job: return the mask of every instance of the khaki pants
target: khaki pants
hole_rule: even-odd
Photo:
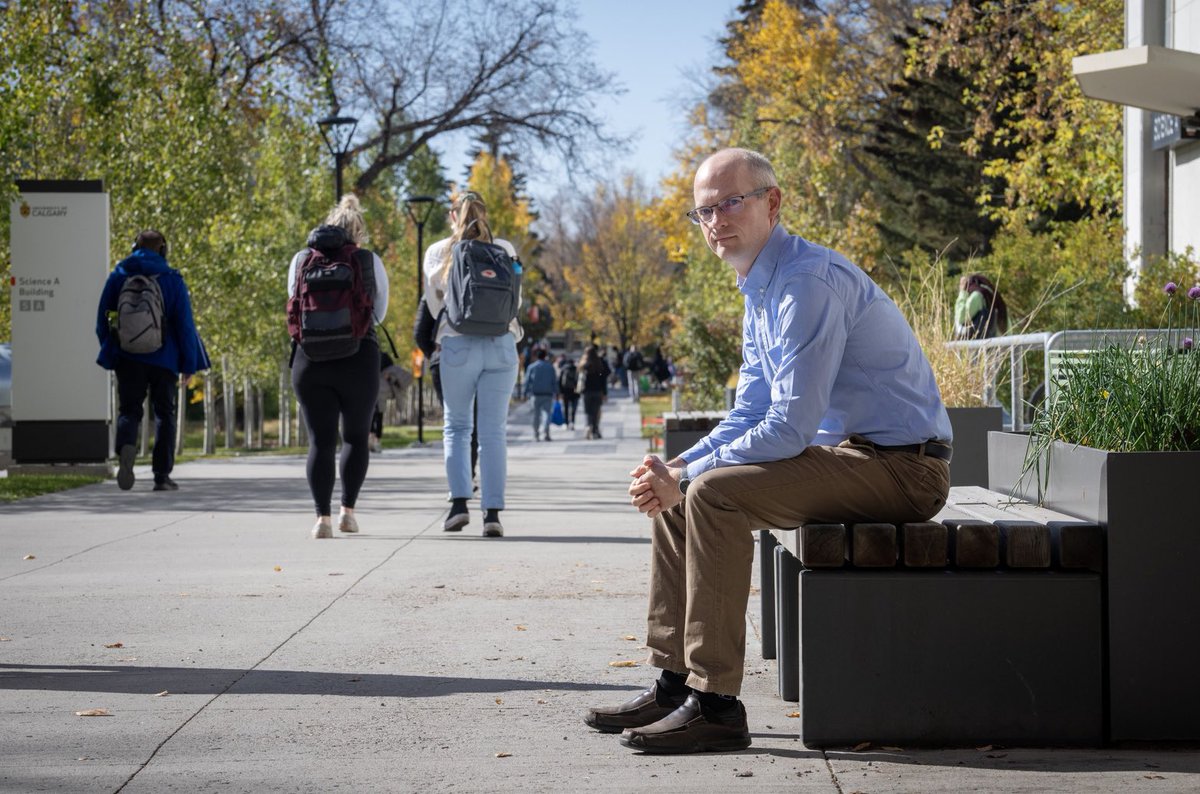
[[[755,529],[794,528],[806,523],[907,522],[927,520],[943,507],[949,490],[949,466],[945,461],[915,453],[879,451],[856,436],[835,447],[812,446],[793,459],[708,470],[691,483],[684,501],[654,519],[648,621],[649,664],[688,675],[688,685],[698,690],[736,696],[740,692],[745,658],[745,616],[751,577]]]

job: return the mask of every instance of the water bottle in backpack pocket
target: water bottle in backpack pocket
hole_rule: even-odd
[[[132,274],[127,276],[120,289],[116,314],[116,333],[121,351],[136,354],[147,354],[155,352],[161,348],[163,343],[163,329],[164,301],[157,275]]]

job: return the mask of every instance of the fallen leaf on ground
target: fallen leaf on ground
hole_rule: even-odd
[[[433,586],[434,589],[444,589],[446,585],[442,584],[438,584]]]
[[[515,626],[515,630],[520,631],[526,631],[527,627],[519,624]]]
[[[123,642],[116,642],[104,645],[105,648],[120,648],[124,647]]]
[[[1143,777],[1147,779],[1162,780],[1166,779],[1164,776],[1156,774],[1148,774]]]
[[[154,697],[164,697],[168,695],[170,691],[164,690],[154,695]]]
[[[23,560],[32,560],[36,559],[35,555],[30,554],[23,556]]]
[[[637,662],[630,660],[623,660],[619,661],[611,661],[608,663],[610,667],[633,668],[638,666]]]
[[[495,755],[496,758],[504,758],[511,757],[511,753],[501,751],[503,752],[497,752]]]
[[[332,572],[327,575],[329,576],[341,576],[345,574],[341,572],[340,572]]]
[[[536,703],[540,705],[541,704],[546,704],[547,702],[546,700],[542,699],[537,699]]]
[[[789,718],[799,718],[800,716],[800,712],[796,711],[795,711],[788,713],[786,716]]]
[[[0,636],[0,642],[6,642],[11,641],[11,638],[7,637]]]
[[[851,750],[857,752],[867,749],[871,746],[871,742],[867,741],[866,742],[862,742],[856,745]]]
[[[738,771],[735,776],[740,777],[753,777],[754,775],[753,771],[750,770]]]
[[[81,711],[76,711],[75,714],[82,717],[95,717],[112,716],[112,714],[105,709],[100,708]]]
[[[277,565],[272,569],[276,572],[281,572],[282,568],[278,565]]]
[[[628,641],[637,641],[637,637],[633,635],[624,635],[621,639]]]
[[[495,697],[495,703],[500,706],[503,702],[502,698],[497,697],[496,699]]]

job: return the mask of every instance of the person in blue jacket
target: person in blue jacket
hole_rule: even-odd
[[[143,414],[143,404],[148,391],[155,418],[155,440],[152,457],[155,491],[173,491],[179,488],[170,476],[174,465],[177,384],[181,374],[185,383],[194,373],[210,368],[209,359],[196,329],[188,290],[180,272],[167,265],[167,241],[161,232],[146,229],[138,235],[131,254],[117,265],[106,281],[98,306],[96,332],[101,346],[97,362],[103,368],[116,371],[119,404],[115,444],[119,456],[118,485],[122,490],[132,489],[135,480],[133,471],[138,433]],[[118,298],[127,277],[136,274],[155,276],[163,297],[162,344],[157,350],[147,353],[130,353],[121,348],[113,323],[118,307]]]

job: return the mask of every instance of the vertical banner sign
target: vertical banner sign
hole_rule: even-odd
[[[99,351],[95,328],[99,298],[109,270],[109,198],[100,180],[74,181],[21,181],[16,182],[20,193],[10,209],[12,272],[11,282],[13,459],[19,463],[94,462],[108,458],[108,420],[111,400],[108,374],[94,362]]]

